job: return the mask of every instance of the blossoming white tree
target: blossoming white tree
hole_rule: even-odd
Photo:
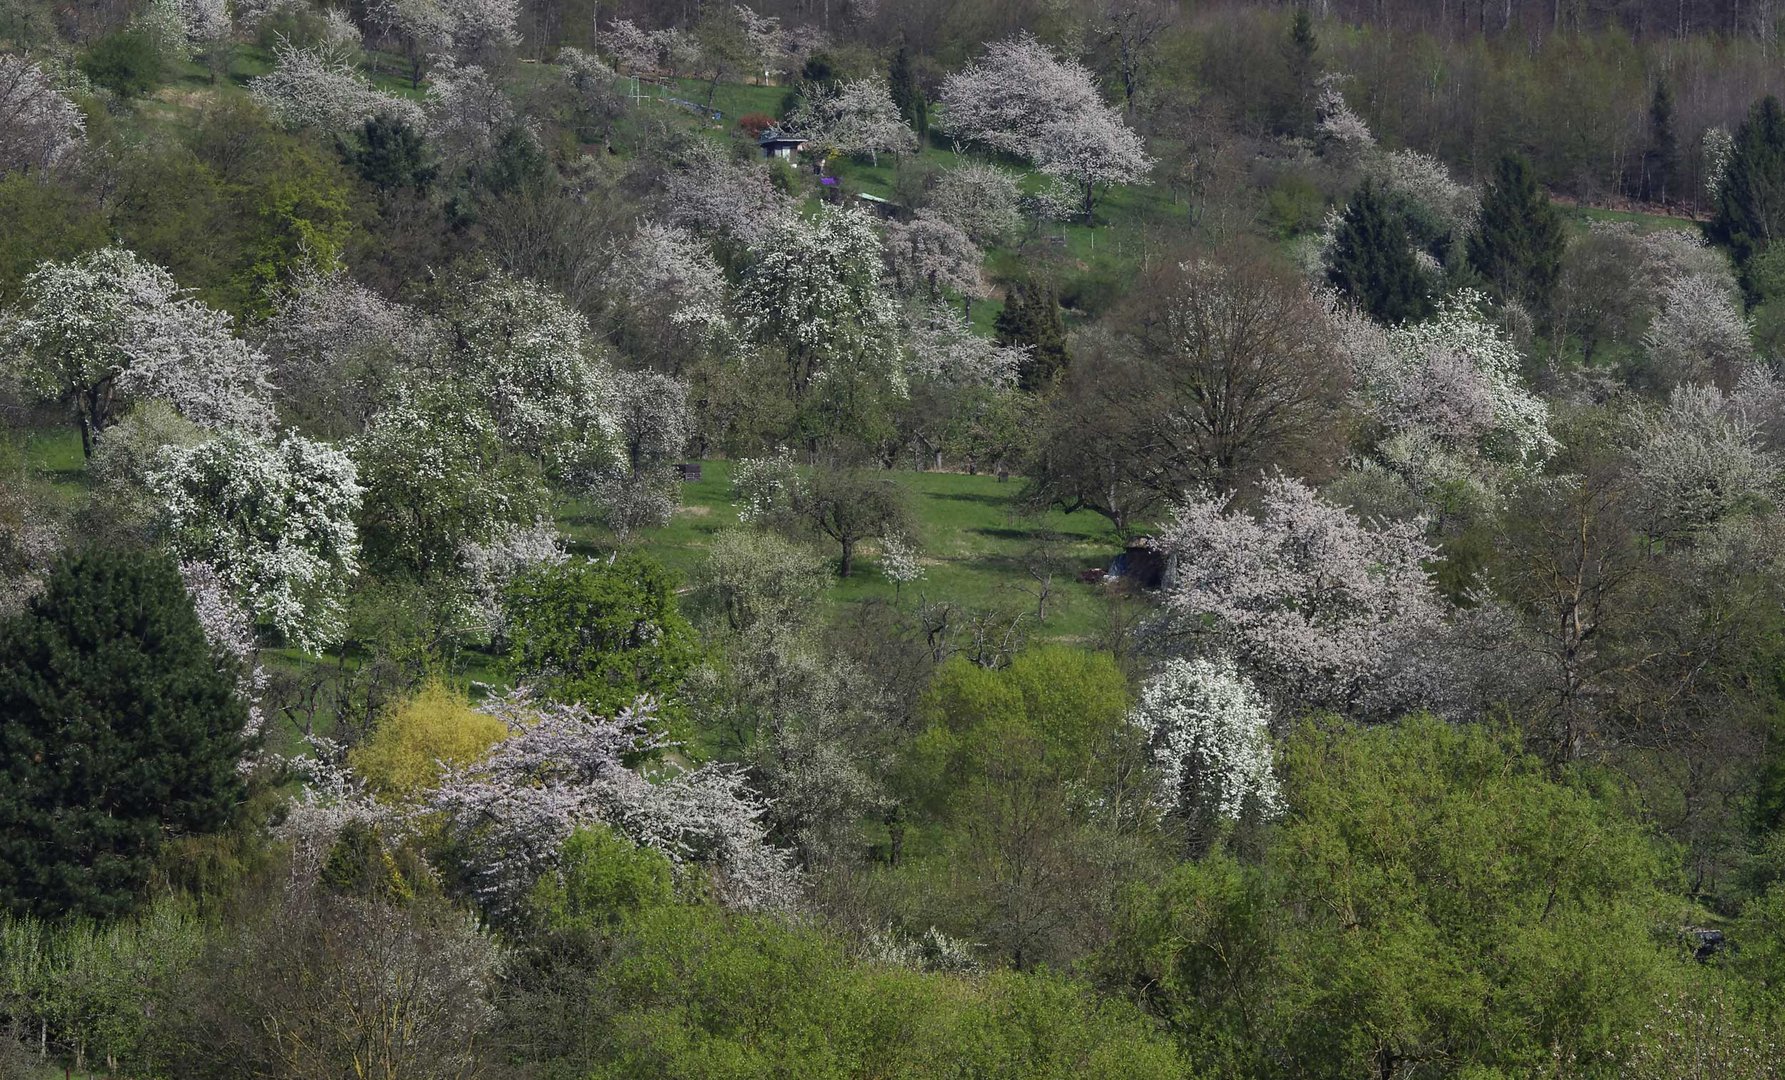
[[[89,457],[98,433],[115,421],[124,404],[154,397],[168,401],[186,418],[209,428],[264,431],[270,421],[265,357],[233,334],[231,318],[184,293],[166,271],[121,248],[107,248],[68,262],[44,263],[25,282],[20,304],[0,325],[0,338],[24,384],[39,395],[68,403],[78,420]]]
[[[460,165],[488,159],[502,136],[515,125],[517,118],[513,103],[484,67],[473,64],[460,66],[449,58],[442,58],[431,74],[428,87],[427,130],[440,146],[448,162]]]
[[[920,308],[909,321],[906,332],[907,373],[913,382],[933,382],[952,389],[972,387],[1002,390],[1015,386],[1019,368],[1032,346],[1004,346],[985,336],[973,333],[966,318],[952,307],[929,305]]]
[[[665,220],[700,233],[751,246],[763,244],[793,213],[789,200],[772,186],[762,162],[740,163],[729,158],[710,141],[702,140],[689,147],[665,178],[660,201]]]
[[[1785,466],[1778,453],[1763,445],[1759,411],[1746,406],[1753,398],[1770,390],[1771,375],[1760,375],[1727,396],[1711,385],[1681,385],[1674,390],[1665,408],[1637,422],[1638,441],[1632,455],[1636,510],[1643,527],[1657,537],[1679,537],[1717,524],[1743,508],[1759,508],[1778,495]]]
[[[1157,778],[1155,802],[1162,811],[1192,820],[1204,816],[1237,820],[1248,814],[1267,820],[1282,811],[1282,797],[1273,768],[1270,707],[1258,690],[1229,658],[1173,658],[1144,684],[1131,719],[1148,734]]]
[[[951,292],[969,299],[984,296],[986,287],[981,271],[983,254],[962,229],[942,218],[926,212],[921,212],[911,220],[888,222],[884,240],[887,268],[893,285],[903,294],[938,301]]]
[[[500,636],[506,628],[502,597],[510,583],[521,574],[538,567],[562,565],[569,558],[564,539],[550,522],[542,520],[529,524],[513,523],[502,527],[487,541],[465,540],[460,546],[460,564],[466,575],[472,613],[482,629],[494,636]]]
[[[1364,411],[1394,435],[1417,429],[1451,451],[1467,450],[1510,465],[1536,465],[1547,459],[1556,444],[1548,431],[1548,405],[1523,384],[1521,358],[1512,341],[1483,315],[1485,298],[1469,290],[1446,300],[1433,320],[1385,330],[1352,313],[1335,311],[1333,317],[1342,324],[1339,338],[1352,366],[1357,397]]]
[[[283,41],[275,46],[275,68],[268,74],[249,81],[249,93],[281,122],[292,128],[313,127],[332,133],[343,133],[357,128],[373,117],[383,115],[403,121],[418,131],[427,128],[421,108],[407,99],[375,89],[349,62],[321,47],[301,48]]]
[[[609,275],[614,287],[636,308],[650,312],[673,326],[715,330],[727,324],[728,291],[725,277],[708,244],[683,227],[646,220],[622,247]]]
[[[213,571],[232,599],[248,612],[257,625],[297,648],[317,653],[342,633],[345,593],[357,569],[358,547],[355,519],[361,492],[354,466],[346,453],[289,433],[275,440],[231,430],[197,446],[168,448],[147,484],[160,501],[158,531],[162,542],[179,561],[202,563]]]
[[[476,765],[450,771],[427,802],[441,816],[481,900],[496,912],[510,911],[553,863],[565,839],[580,824],[601,823],[641,845],[662,852],[682,874],[707,872],[720,899],[744,909],[781,908],[793,901],[798,881],[784,854],[764,843],[763,808],[735,769],[723,766],[669,770],[654,778],[626,766],[625,760],[667,747],[664,737],[653,730],[653,706],[646,700],[612,718],[597,717],[581,706],[550,704],[515,695],[493,701],[488,711],[507,722],[513,733]]]
[[[938,217],[964,231],[973,242],[983,248],[997,245],[1020,225],[1019,201],[1021,193],[1016,177],[1007,171],[987,163],[969,161],[944,172],[929,196],[926,209]]]
[[[783,127],[824,151],[856,156],[864,155],[877,165],[878,153],[907,153],[917,149],[917,139],[894,104],[886,79],[876,77],[840,84],[831,89],[814,88],[786,120]]]
[[[1182,502],[1155,544],[1176,563],[1176,579],[1165,594],[1165,605],[1179,631],[1203,637],[1229,653],[1279,703],[1352,712],[1369,712],[1403,651],[1440,623],[1443,608],[1424,565],[1433,555],[1419,522],[1369,524],[1325,500],[1302,482],[1279,476],[1265,482],[1254,514],[1229,512],[1230,496],[1201,495]]]
[[[53,167],[80,145],[85,131],[84,118],[77,106],[55,87],[42,69],[23,56],[0,54],[0,174],[15,170],[41,170]]]
[[[783,218],[755,255],[755,260],[741,285],[737,302],[743,324],[750,336],[784,348],[789,390],[796,400],[802,399],[815,382],[843,368],[868,377],[896,372],[898,310],[881,285],[881,241],[868,215],[861,209],[826,207],[814,217]]]
[[[1091,217],[1098,188],[1141,181],[1153,166],[1140,138],[1102,98],[1092,73],[1081,64],[1060,58],[1033,36],[1025,32],[989,45],[983,57],[945,79],[940,94],[948,128],[958,139],[1033,160],[1042,171],[1079,187],[1084,216]]]
[[[619,448],[614,460],[597,468],[589,480],[590,493],[611,526],[624,537],[641,526],[666,524],[679,501],[680,478],[674,467],[686,444],[690,427],[686,384],[679,379],[653,371],[623,371],[614,374],[612,404]]]
[[[1715,277],[1689,273],[1674,277],[1664,287],[1660,310],[1641,340],[1655,381],[1664,387],[1713,378],[1730,385],[1755,358],[1750,323],[1731,294]]]

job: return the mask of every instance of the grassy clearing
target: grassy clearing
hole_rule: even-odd
[[[1078,570],[1104,565],[1120,551],[1120,542],[1105,521],[1087,513],[1023,514],[1020,504],[1021,480],[951,473],[894,473],[910,495],[926,577],[899,590],[880,570],[877,547],[865,545],[852,577],[835,582],[828,596],[846,619],[849,607],[876,600],[915,604],[920,597],[980,609],[1035,610],[1035,583],[1028,570],[1040,545],[1052,547],[1054,574],[1046,621],[1034,628],[1038,637],[1064,640],[1089,638],[1103,626],[1102,591],[1076,581]],[[689,578],[697,573],[716,534],[739,523],[730,499],[730,462],[706,461],[701,481],[683,486],[683,504],[668,525],[639,534],[630,542]],[[567,502],[558,522],[577,550],[592,553],[614,547],[616,538],[591,522],[586,504]]]

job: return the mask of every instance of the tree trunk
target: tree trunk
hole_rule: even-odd
[[[846,578],[851,575],[853,565],[855,541],[853,538],[846,538],[841,541],[841,556],[839,566],[839,577]]]

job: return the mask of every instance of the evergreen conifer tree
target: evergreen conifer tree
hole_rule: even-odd
[[[1727,248],[1738,269],[1743,289],[1750,304],[1763,300],[1753,274],[1753,264],[1775,238],[1785,232],[1785,109],[1770,95],[1754,106],[1736,134],[1734,151],[1717,195],[1716,213],[1708,231],[1714,241]]]
[[[1675,195],[1674,179],[1677,168],[1678,148],[1673,122],[1674,105],[1670,87],[1664,77],[1657,81],[1649,112],[1649,146],[1644,155],[1641,196],[1645,201],[1664,202]]]
[[[995,339],[1002,346],[1031,346],[1030,353],[1018,373],[1019,386],[1033,392],[1049,388],[1066,366],[1068,358],[1065,342],[1065,331],[1057,294],[1051,285],[1038,281],[1020,281],[1010,287],[1004,306],[994,324]]]
[[[1413,253],[1405,225],[1372,182],[1367,180],[1356,191],[1346,209],[1327,259],[1327,279],[1345,297],[1379,321],[1392,324],[1423,319],[1433,310],[1429,292]]]
[[[889,72],[889,88],[892,99],[901,116],[918,136],[920,141],[926,139],[929,121],[928,103],[916,81],[908,48],[901,44],[891,62]]]
[[[244,791],[237,769],[248,712],[232,677],[208,642],[172,562],[124,550],[77,555],[56,568],[45,591],[26,611],[0,624],[0,908],[47,917],[75,915],[115,916],[129,911],[141,893],[160,843],[167,835],[213,831],[227,824]]]
[[[1469,237],[1468,260],[1500,299],[1518,299],[1537,309],[1544,306],[1558,274],[1565,242],[1560,219],[1537,185],[1529,164],[1521,157],[1509,154],[1501,159],[1484,195],[1478,229]]]
[[[1307,136],[1313,133],[1316,120],[1317,79],[1318,75],[1316,60],[1318,41],[1310,14],[1305,6],[1298,6],[1292,17],[1289,36],[1283,46],[1289,77],[1287,108],[1283,123],[1285,134]]]

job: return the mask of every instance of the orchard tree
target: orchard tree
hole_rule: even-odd
[[[876,165],[879,153],[908,153],[917,150],[917,139],[898,109],[884,80],[874,77],[829,88],[813,87],[783,123],[785,130],[802,138],[824,151],[867,157]]]
[[[687,384],[671,376],[649,371],[616,373],[614,380],[612,408],[617,429],[618,452],[614,461],[595,467],[588,481],[591,495],[611,527],[623,537],[644,526],[666,525],[679,501],[681,480],[676,467],[691,434]]]
[[[1140,138],[1101,97],[1091,71],[1073,61],[1061,59],[1026,31],[988,46],[985,56],[945,79],[941,92],[948,128],[957,139],[1032,160],[1042,172],[1077,185],[1082,193],[1082,212],[1089,221],[1099,187],[1140,182],[1154,165]]]
[[[1545,194],[1539,190],[1529,163],[1514,154],[1501,158],[1484,194],[1479,222],[1468,240],[1467,251],[1470,265],[1482,275],[1500,298],[1517,300],[1535,309],[1545,309],[1559,271],[1565,240],[1559,217]]]
[[[824,206],[814,218],[785,217],[755,252],[739,289],[737,302],[744,331],[761,344],[776,346],[785,362],[787,395],[798,405],[812,405],[820,415],[809,420],[819,430],[863,431],[877,399],[904,392],[897,362],[898,310],[883,288],[881,240],[865,210]]]
[[[662,211],[669,223],[724,241],[734,249],[763,246],[789,225],[794,211],[789,200],[771,184],[765,163],[759,160],[736,162],[709,140],[696,141],[672,161],[660,195]]]
[[[270,420],[265,356],[233,335],[231,319],[180,290],[168,273],[121,248],[107,248],[68,262],[46,262],[25,281],[19,305],[0,324],[0,335],[24,384],[39,395],[70,405],[81,427],[83,448],[90,458],[99,433],[116,421],[125,403],[155,398],[165,399],[187,418],[209,428],[264,432]]]
[[[674,575],[644,555],[628,554],[605,561],[582,560],[540,567],[513,580],[503,603],[512,646],[506,667],[513,676],[556,700],[579,703],[597,711],[617,711],[643,695],[662,701],[674,696],[697,657],[698,641],[677,605]]]
[[[0,904],[16,913],[59,919],[74,916],[115,917],[130,910],[141,897],[158,849],[169,836],[217,831],[228,824],[245,794],[237,770],[248,713],[234,681],[208,643],[174,565],[164,557],[121,551],[81,555],[62,563],[29,609],[0,623],[0,791]]]
[[[928,199],[926,209],[939,218],[961,229],[973,243],[983,248],[997,247],[1021,225],[1019,206],[1021,191],[1015,175],[988,163],[968,161],[942,173]]]
[[[359,520],[368,565],[385,575],[425,580],[455,573],[465,546],[489,542],[508,527],[530,525],[546,512],[550,501],[535,467],[506,447],[493,420],[477,403],[437,394],[404,401],[378,414],[349,447],[365,490]]]
[[[646,220],[623,246],[609,273],[609,281],[630,308],[629,315],[639,324],[664,323],[688,332],[710,334],[724,330],[729,320],[729,286],[709,244],[684,227]]]
[[[1283,812],[1282,797],[1273,768],[1272,709],[1249,679],[1228,658],[1174,658],[1144,684],[1130,719],[1147,734],[1157,778],[1156,805],[1163,812],[1188,824],[1193,846],[1204,850],[1221,822],[1270,819]]]
[[[814,469],[794,491],[791,509],[795,519],[813,532],[829,538],[839,546],[838,577],[851,576],[857,547],[861,541],[906,535],[910,528],[910,514],[905,490],[889,473],[874,471],[821,467]]]
[[[1373,713],[1397,707],[1397,671],[1408,650],[1442,623],[1443,608],[1425,564],[1433,555],[1417,522],[1367,523],[1325,500],[1302,482],[1278,476],[1263,483],[1255,513],[1231,511],[1231,497],[1202,495],[1181,502],[1154,544],[1162,554],[1175,560],[1176,576],[1164,599],[1177,632],[1230,653],[1274,700],[1291,707],[1333,709],[1348,713]]]
[[[0,55],[0,176],[13,170],[42,171],[53,168],[81,145],[85,131],[85,118],[77,106],[55,87],[43,70],[24,56]]]
[[[964,304],[985,293],[985,283],[981,274],[983,255],[964,231],[951,223],[926,211],[922,211],[909,222],[894,221],[887,224],[885,238],[885,257],[892,284],[903,294],[940,302],[948,292],[961,295]]]
[[[369,6],[370,21],[386,41],[395,45],[395,50],[406,62],[412,89],[419,89],[422,78],[438,56],[449,54],[452,45],[453,21],[443,0],[377,0]]]
[[[283,41],[274,50],[275,65],[272,72],[249,81],[249,92],[279,121],[290,128],[316,128],[328,134],[340,135],[360,128],[369,120],[380,115],[395,118],[420,131],[426,124],[421,108],[407,99],[375,89],[346,59],[326,51],[323,47],[301,48]]]
[[[450,769],[426,802],[440,818],[476,897],[497,916],[514,917],[541,876],[555,870],[565,843],[578,828],[602,824],[635,844],[667,856],[676,876],[695,893],[705,892],[733,907],[748,910],[784,908],[795,899],[798,879],[783,853],[764,843],[763,806],[735,768],[715,764],[692,770],[670,768],[650,778],[628,764],[668,748],[649,703],[616,708],[609,718],[582,706],[540,702],[520,694],[494,700],[488,710],[509,726],[510,734],[480,760],[466,767]]]
[[[518,130],[514,105],[498,83],[484,67],[474,64],[460,65],[444,57],[430,74],[426,107],[428,134],[440,147],[447,162],[457,169],[489,164],[502,140]]]
[[[1667,281],[1661,290],[1660,309],[1641,338],[1649,379],[1659,387],[1666,388],[1703,381],[1712,381],[1723,387],[1732,387],[1755,359],[1752,324],[1739,306],[1739,301],[1727,284],[1707,275],[1681,274]]]
[[[157,500],[157,530],[163,545],[179,560],[208,565],[258,626],[295,647],[314,654],[340,638],[348,588],[358,569],[359,547],[355,522],[362,491],[353,462],[346,453],[292,434],[273,439],[233,430],[194,446],[167,449],[147,483]]]

